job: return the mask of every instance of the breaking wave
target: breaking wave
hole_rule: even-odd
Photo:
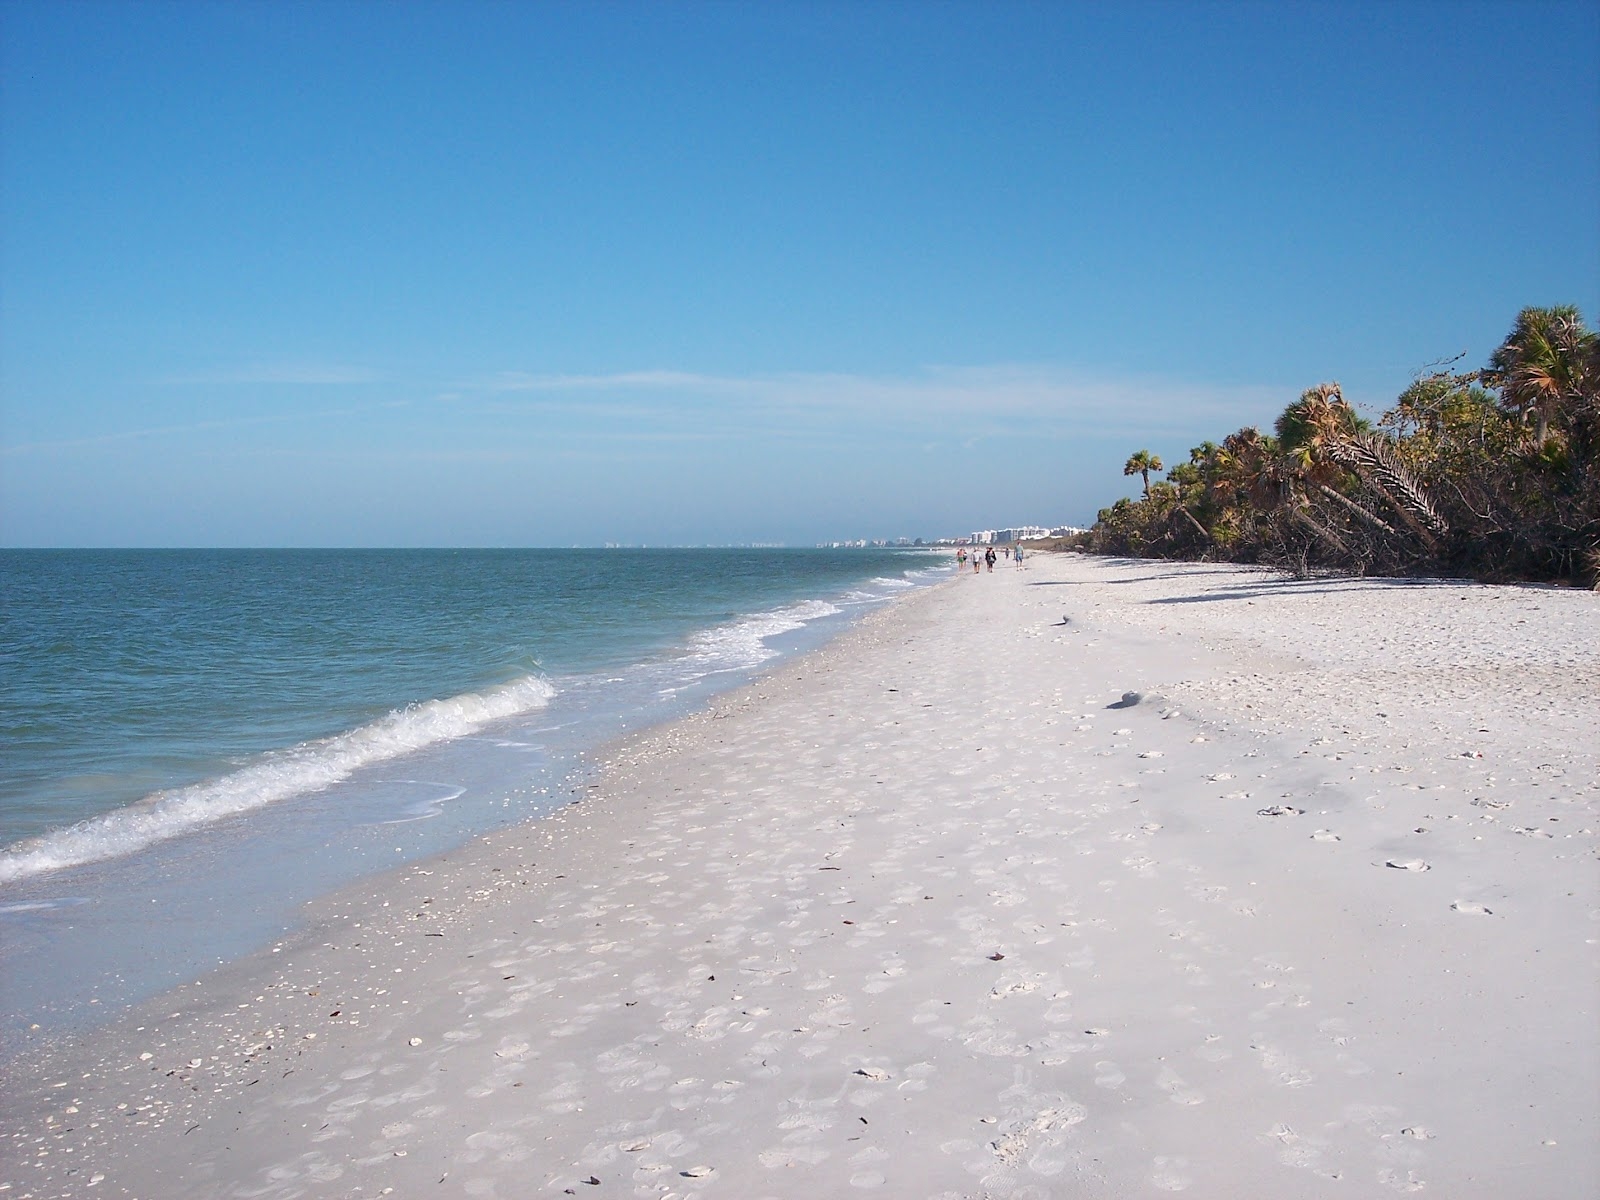
[[[12,882],[54,870],[122,856],[219,820],[328,787],[368,765],[398,757],[440,742],[470,735],[489,723],[546,707],[556,690],[541,678],[528,677],[497,688],[413,705],[353,730],[264,755],[253,763],[228,775],[187,786],[156,792],[133,804],[0,850],[0,883]]]
[[[702,668],[707,673],[745,669],[777,656],[779,652],[765,643],[767,639],[801,628],[812,621],[840,613],[841,609],[828,601],[809,600],[748,616],[725,625],[701,632],[691,639],[687,662]]]

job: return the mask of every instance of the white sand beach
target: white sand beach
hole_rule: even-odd
[[[1041,555],[917,593],[697,715],[617,747],[602,782],[557,817],[502,833],[319,906],[305,932],[64,1046],[17,1046],[6,1074],[0,1195],[11,1197],[839,1197],[1362,1197],[1401,1194],[1558,1200],[1600,1194],[1600,595],[1545,588],[1382,580],[1297,581],[1240,568]]]

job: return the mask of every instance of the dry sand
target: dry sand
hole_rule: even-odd
[[[920,593],[692,718],[618,747],[601,786],[556,818],[503,833],[321,905],[305,933],[66,1046],[24,1046],[8,1069],[3,1195],[180,1197],[663,1196],[1128,1197],[1181,1191],[1200,1197],[1584,1197],[1600,1194],[1600,876],[1596,870],[1600,680],[1600,595],[1545,589],[1376,581],[1297,582],[1239,569],[1042,556]]]

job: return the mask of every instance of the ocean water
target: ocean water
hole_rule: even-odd
[[[566,804],[595,766],[593,751],[613,736],[680,715],[779,656],[815,645],[876,604],[949,573],[948,560],[922,551],[883,550],[0,551],[0,1029],[71,1028],[263,944],[292,925],[303,905],[338,886]]]

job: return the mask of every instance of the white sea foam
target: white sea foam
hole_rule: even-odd
[[[365,766],[398,757],[436,743],[472,734],[488,723],[546,707],[556,690],[542,679],[528,677],[497,688],[414,705],[351,731],[267,755],[251,765],[223,777],[184,787],[157,792],[138,802],[72,826],[12,845],[0,853],[0,884],[58,869],[121,856],[208,824],[335,784]]]
[[[713,673],[746,669],[777,656],[778,652],[767,644],[767,639],[804,627],[809,622],[842,612],[838,605],[822,600],[808,600],[774,610],[750,615],[725,625],[701,632],[691,639],[687,662],[698,669],[697,678]]]
[[[465,787],[439,784],[432,784],[421,781],[403,781],[405,785],[423,788],[428,794],[421,799],[407,803],[400,816],[376,822],[378,824],[402,824],[429,819],[442,815],[445,805],[461,797],[466,791]]]
[[[0,905],[0,917],[21,913],[44,912],[82,905],[88,903],[87,897],[59,897],[43,900],[22,902]]]
[[[905,590],[928,585],[952,573],[952,568],[941,561],[931,566],[907,569],[901,577],[873,577],[862,587],[846,591],[840,599],[843,604],[869,604],[882,603],[891,596]]]

